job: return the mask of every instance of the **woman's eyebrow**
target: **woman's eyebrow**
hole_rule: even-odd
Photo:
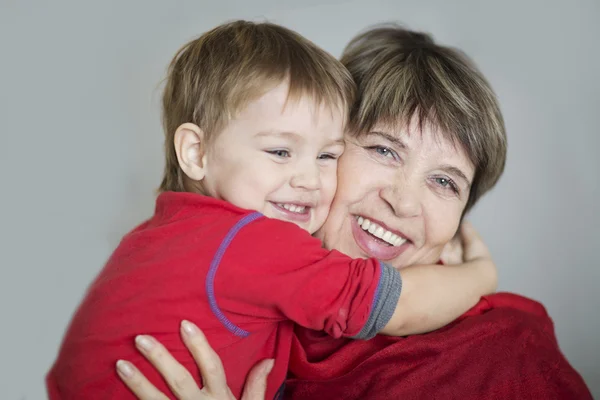
[[[453,175],[459,178],[464,181],[464,182],[467,186],[467,189],[469,189],[471,185],[470,181],[466,176],[460,169],[456,167],[451,165],[446,164],[441,166],[440,165],[440,169],[451,175]]]
[[[382,137],[396,146],[401,148],[404,149],[408,149],[408,146],[399,138],[395,136],[385,132],[379,131],[372,131],[368,134],[372,135],[376,135]]]

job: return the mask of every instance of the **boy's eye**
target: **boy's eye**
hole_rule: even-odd
[[[266,152],[273,155],[278,156],[276,157],[286,158],[290,157],[290,153],[288,150],[280,149],[276,149],[274,150],[267,150]]]
[[[321,153],[318,157],[318,159],[325,160],[335,160],[339,157],[337,155],[326,153],[322,154]]]

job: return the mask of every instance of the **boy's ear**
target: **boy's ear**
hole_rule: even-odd
[[[195,181],[200,181],[205,177],[206,171],[206,142],[203,130],[196,125],[191,123],[184,123],[177,128],[174,137],[174,145],[179,165],[185,174],[191,179]]]

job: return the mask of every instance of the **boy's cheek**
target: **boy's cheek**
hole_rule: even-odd
[[[322,187],[323,193],[322,197],[327,199],[330,206],[337,189],[338,178],[337,180],[337,170],[335,169],[329,172],[328,173],[323,181],[323,185]]]

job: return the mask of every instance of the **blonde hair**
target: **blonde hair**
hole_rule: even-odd
[[[228,120],[249,103],[284,81],[289,84],[288,101],[308,96],[318,105],[323,105],[347,115],[347,110],[354,101],[355,85],[349,73],[338,60],[299,34],[288,29],[271,23],[256,23],[244,21],[237,21],[221,25],[184,45],[176,54],[169,67],[162,102],[162,113],[165,138],[165,151],[166,163],[160,191],[187,191],[186,178],[178,163],[173,141],[175,132],[181,124],[190,122],[200,126],[208,142],[225,127]]]
[[[341,61],[350,72],[357,86],[358,96],[350,115],[351,131],[356,135],[368,132],[377,124],[399,127],[408,125],[415,117],[420,129],[426,124],[431,124],[447,139],[461,146],[475,167],[475,174],[465,212],[471,208],[479,198],[494,186],[502,174],[506,162],[507,141],[504,123],[497,99],[490,85],[468,57],[456,49],[439,45],[427,34],[408,30],[396,25],[389,24],[368,30],[354,38],[345,49]]]

